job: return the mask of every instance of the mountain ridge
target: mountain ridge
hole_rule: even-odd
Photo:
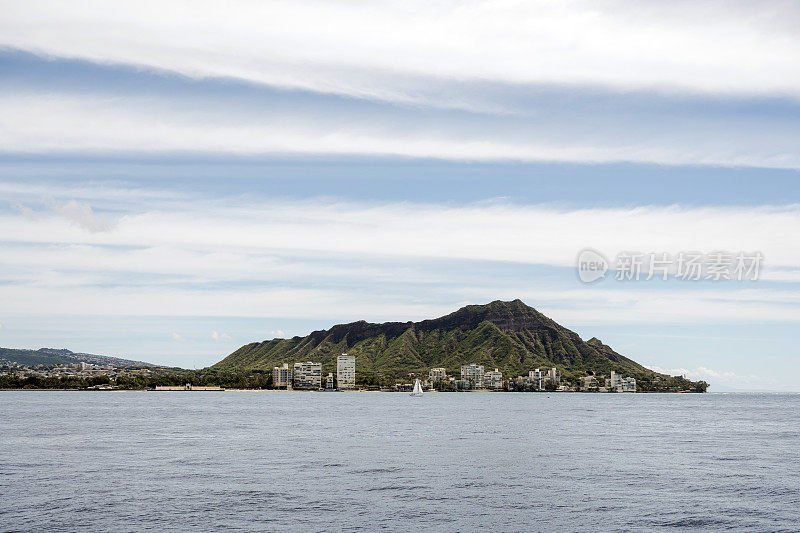
[[[287,339],[274,339],[251,343],[243,346],[210,368],[214,370],[268,370],[283,363],[312,360],[323,363],[323,372],[335,372],[335,356],[345,352],[356,356],[356,365],[360,372],[372,372],[395,377],[426,372],[433,367],[442,367],[457,374],[462,364],[475,363],[502,370],[504,376],[526,375],[530,369],[556,367],[567,375],[581,375],[614,371],[639,378],[651,378],[659,374],[620,354],[595,337],[585,342],[576,334],[518,299],[510,301],[497,300],[484,305],[468,305],[441,317],[419,321],[372,323],[362,320],[315,331],[304,337],[297,336]]]
[[[3,360],[27,366],[32,366],[44,364],[72,364],[82,362],[99,365],[107,365],[133,367],[157,367],[154,364],[110,356],[77,352],[73,352],[67,349],[41,348],[36,350],[30,349],[0,348],[0,360]]]

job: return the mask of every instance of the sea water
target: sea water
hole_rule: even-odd
[[[418,398],[400,393],[251,391],[231,392],[83,392],[23,391],[0,393],[0,531],[206,531],[226,528],[247,531],[412,531],[517,531],[632,531],[683,530],[799,531],[800,527],[800,394],[595,394],[549,393],[430,393]]]

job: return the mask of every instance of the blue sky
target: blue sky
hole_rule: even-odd
[[[368,11],[349,3],[238,3],[220,14],[217,5],[175,2],[166,12],[151,3],[63,5],[10,2],[0,23],[0,347],[61,347],[187,367],[210,365],[245,342],[305,333],[349,320],[416,320],[444,314],[468,303],[520,298],[586,338],[596,336],[641,363],[712,382],[713,390],[799,390],[795,336],[800,320],[800,184],[800,64],[800,42],[794,30],[800,11],[783,2],[640,3],[635,11],[613,2],[418,4],[375,3]],[[761,251],[765,263],[759,281],[603,281],[585,286],[575,276],[575,256],[585,246],[605,252]]]

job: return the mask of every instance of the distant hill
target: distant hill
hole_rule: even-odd
[[[510,301],[495,301],[485,305],[469,305],[440,318],[418,322],[392,322],[377,324],[362,321],[334,326],[327,330],[315,331],[305,337],[267,340],[243,346],[210,368],[216,370],[266,370],[283,363],[312,360],[323,363],[323,372],[334,372],[336,356],[344,352],[355,356],[358,371],[379,372],[389,376],[398,376],[409,373],[426,373],[431,367],[443,367],[457,376],[462,364],[475,363],[484,365],[487,370],[497,368],[506,376],[525,375],[535,368],[557,367],[566,374],[583,375],[590,371],[601,375],[613,371],[638,378],[652,378],[658,374],[616,352],[596,338],[584,341],[575,333],[518,300]]]
[[[6,361],[28,366],[44,364],[71,364],[83,362],[100,365],[151,367],[157,366],[149,363],[101,355],[82,353],[75,353],[65,349],[41,348],[37,350],[4,348],[0,348],[0,361]]]

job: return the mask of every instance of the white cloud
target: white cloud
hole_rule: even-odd
[[[26,219],[31,220],[35,220],[39,217],[36,211],[20,203],[17,203],[12,206],[23,215]]]
[[[721,387],[722,388],[745,390],[774,390],[780,386],[780,382],[773,378],[751,374],[742,375],[729,371],[717,371],[704,366],[699,366],[695,368],[665,368],[655,365],[644,365],[648,368],[656,372],[662,373],[674,376],[683,376],[691,380],[703,380],[709,383],[712,389]]]
[[[757,282],[711,286],[692,283],[633,285],[612,281],[591,287],[564,282],[555,287],[524,273],[524,264],[573,268],[577,251],[589,245],[612,257],[621,250],[678,252],[684,250],[762,251],[768,269],[789,273],[800,269],[800,250],[784,236],[800,233],[800,206],[724,207],[658,207],[579,209],[497,203],[462,205],[328,201],[246,201],[239,199],[189,197],[183,202],[150,200],[120,217],[115,231],[93,233],[63,222],[59,215],[42,211],[34,219],[18,212],[0,213],[0,237],[4,251],[0,264],[0,313],[147,315],[157,310],[167,316],[234,316],[351,319],[422,319],[449,311],[461,304],[520,297],[565,324],[652,322],[669,323],[759,321],[800,322],[800,295],[789,279],[785,287]],[[488,276],[459,261],[482,262],[495,268],[516,263],[514,277]],[[409,291],[423,296],[409,300]]]
[[[151,316],[156,312],[162,316],[212,316],[317,319],[339,322],[363,319],[374,321],[397,320],[419,320],[443,315],[463,305],[519,297],[561,324],[660,324],[795,323],[800,322],[800,307],[770,300],[780,291],[765,291],[760,302],[739,302],[738,294],[698,293],[691,291],[636,291],[610,290],[599,294],[586,290],[575,290],[564,299],[563,291],[499,290],[489,288],[479,296],[466,297],[461,289],[432,290],[428,287],[404,287],[376,292],[339,288],[309,288],[298,286],[242,290],[145,287],[39,287],[23,285],[9,285],[0,288],[0,312],[36,315],[110,315]],[[409,290],[418,290],[425,298],[408,299]],[[42,301],[50,302],[45,308]]]
[[[683,376],[689,379],[696,380],[708,380],[719,379],[729,381],[737,379],[737,375],[732,372],[718,372],[703,366],[692,369],[682,368],[663,368],[656,365],[644,365],[653,371],[674,376]]]
[[[268,335],[274,338],[283,338],[287,335],[284,331],[277,329],[279,330],[273,330],[268,332]]]
[[[112,229],[116,226],[116,222],[109,217],[96,214],[90,205],[84,202],[79,202],[73,199],[65,203],[53,205],[52,209],[66,219],[81,228],[93,233],[98,232],[108,231]]]
[[[645,206],[633,208],[560,208],[543,205],[475,204],[462,206],[413,203],[369,203],[338,201],[267,201],[255,204],[232,204],[221,199],[212,211],[205,202],[189,203],[168,211],[155,210],[123,215],[114,232],[88,233],[46,217],[35,220],[0,213],[0,240],[9,243],[37,243],[69,246],[40,252],[30,251],[35,261],[45,261],[51,254],[79,267],[81,254],[93,254],[99,262],[98,270],[115,269],[167,273],[194,272],[208,276],[228,270],[243,276],[261,268],[281,267],[275,259],[290,252],[297,254],[354,254],[393,257],[486,260],[573,266],[577,252],[590,245],[611,257],[624,250],[673,253],[696,250],[762,251],[766,267],[800,269],[800,250],[784,237],[800,232],[800,205],[749,207],[713,207]],[[24,264],[26,254],[2,258],[8,264]],[[114,251],[103,247],[121,245],[146,249]]]
[[[754,133],[753,121],[736,122],[735,113],[731,122],[714,117],[686,118],[673,125],[670,117],[658,115],[643,121],[610,115],[602,117],[595,113],[592,123],[557,114],[545,123],[533,119],[523,126],[499,121],[486,125],[486,117],[474,116],[460,120],[445,117],[433,124],[418,110],[405,111],[403,128],[398,128],[397,119],[377,113],[354,112],[342,117],[340,112],[328,108],[309,111],[299,106],[288,116],[282,107],[249,112],[228,108],[229,103],[211,100],[190,105],[166,95],[156,98],[36,93],[9,93],[0,98],[0,144],[5,150],[25,152],[208,152],[238,154],[333,154],[388,155],[463,160],[579,161],[586,162],[632,161],[665,164],[734,165],[788,168],[800,168],[800,155],[795,148],[800,140],[800,130],[773,128],[770,121],[762,125],[771,131]],[[655,130],[649,120],[660,120],[660,127]]]
[[[224,341],[232,341],[232,337],[229,334],[225,333],[221,333],[221,334],[215,330],[211,332],[211,337],[215,342]]]
[[[0,193],[5,198],[11,198],[20,200],[13,203],[13,207],[33,220],[38,217],[39,213],[20,202],[39,202],[47,198],[46,206],[52,207],[55,198],[62,202],[67,202],[69,198],[88,203],[100,201],[105,205],[111,204],[117,208],[129,208],[133,205],[140,205],[144,202],[150,203],[159,202],[162,206],[167,200],[176,203],[181,202],[191,195],[190,191],[185,191],[181,197],[177,197],[174,192],[156,187],[144,187],[123,186],[119,183],[112,182],[108,183],[94,182],[77,183],[73,182],[64,183],[54,182],[43,183],[38,181],[30,182],[9,181],[0,181]]]
[[[112,230],[116,225],[117,221],[108,216],[97,214],[93,209],[89,203],[79,201],[73,199],[63,202],[57,202],[51,199],[47,203],[47,207],[53,212],[59,215],[72,224],[80,228],[93,233]],[[13,206],[19,212],[27,219],[33,221],[41,220],[46,214],[39,212],[23,204],[18,203]]]
[[[173,332],[171,335],[172,339],[176,341],[183,341],[185,340],[183,336],[176,332]]]
[[[800,69],[798,65],[800,11],[790,2],[639,2],[634,5],[612,1],[456,2],[371,2],[368,8],[353,2],[229,2],[177,1],[166,7],[160,2],[140,0],[122,3],[88,2],[73,4],[51,1],[5,2],[0,27],[0,44],[47,55],[150,67],[197,77],[232,77],[259,83],[397,100],[432,99],[424,91],[434,78],[521,83],[595,84],[621,88],[662,88],[683,90],[796,95],[800,85]]]

